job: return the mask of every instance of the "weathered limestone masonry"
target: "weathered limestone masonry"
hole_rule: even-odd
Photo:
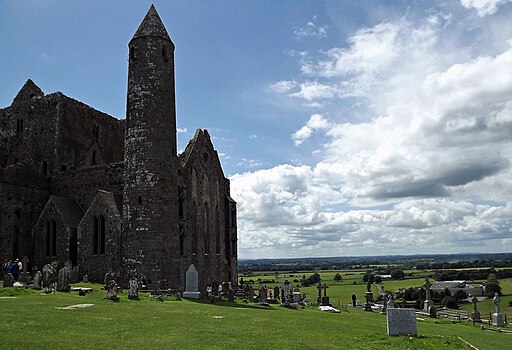
[[[125,156],[123,204],[123,239],[125,255],[129,259],[137,259],[138,253],[142,250],[140,272],[148,278],[150,283],[159,279],[156,271],[160,261],[166,261],[165,277],[172,286],[182,282],[179,270],[179,258],[178,213],[176,206],[178,199],[178,167],[176,145],[176,129],[174,63],[174,45],[153,6],[148,12],[129,44],[128,88],[125,141]]]
[[[80,274],[87,274],[92,281],[102,282],[106,272],[113,272],[117,282],[127,286],[129,270],[136,270],[139,278],[144,277],[150,287],[164,278],[170,287],[184,290],[186,272],[192,263],[197,269],[199,291],[216,282],[231,282],[236,286],[237,274],[237,244],[236,203],[230,198],[230,182],[224,176],[220,162],[207,131],[198,129],[182,154],[177,154],[174,68],[174,45],[155,9],[152,5],[128,46],[129,58],[126,120],[119,120],[66,96],[59,92],[47,95],[29,79],[8,107],[0,110],[0,258],[30,257],[32,267],[41,267],[57,260],[59,270],[67,261],[80,268]]]

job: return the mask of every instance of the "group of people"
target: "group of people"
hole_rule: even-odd
[[[23,264],[18,258],[13,261],[10,259],[5,259],[1,267],[1,271],[3,272],[3,275],[10,273],[13,277],[15,281],[18,281],[19,275],[21,270],[22,272],[23,268]]]

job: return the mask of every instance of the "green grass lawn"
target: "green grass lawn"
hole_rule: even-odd
[[[148,349],[172,348],[185,349],[259,349],[264,348],[299,349],[471,349],[459,337],[480,349],[507,349],[512,335],[483,331],[471,324],[429,319],[418,321],[418,337],[390,337],[386,335],[386,318],[378,313],[370,313],[350,307],[340,314],[324,313],[313,307],[307,307],[301,310],[292,310],[273,305],[267,309],[252,303],[218,304],[185,300],[153,301],[144,296],[141,301],[130,301],[125,294],[121,294],[121,301],[116,303],[103,299],[105,292],[99,290],[99,285],[88,285],[94,287],[95,291],[82,297],[73,292],[41,295],[40,291],[20,289],[0,289],[0,310],[4,323],[0,348],[5,349]],[[58,308],[80,303],[91,303],[95,306],[83,309],[63,310]]]

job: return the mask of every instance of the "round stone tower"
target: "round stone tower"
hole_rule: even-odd
[[[128,269],[134,268],[145,277],[150,289],[156,286],[157,282],[165,279],[174,287],[181,285],[179,267],[178,206],[178,162],[176,144],[175,80],[174,75],[174,46],[153,4],[129,43],[129,59],[124,161],[123,218],[123,244],[124,266]]]

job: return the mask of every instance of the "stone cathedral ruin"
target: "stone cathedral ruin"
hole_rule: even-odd
[[[102,282],[107,269],[113,271],[119,282],[126,286],[128,270],[135,270],[151,284],[165,277],[170,287],[184,290],[186,270],[193,264],[197,270],[200,291],[213,282],[230,282],[237,285],[237,249],[236,204],[230,196],[230,182],[224,176],[219,159],[207,131],[198,129],[182,154],[177,154],[174,65],[174,45],[155,9],[152,5],[129,44],[128,86],[126,120],[119,120],[58,92],[47,95],[29,79],[20,90],[9,107],[0,110],[0,258],[29,257],[31,266],[40,268],[53,261],[79,267],[80,275],[88,275],[89,280]]]

